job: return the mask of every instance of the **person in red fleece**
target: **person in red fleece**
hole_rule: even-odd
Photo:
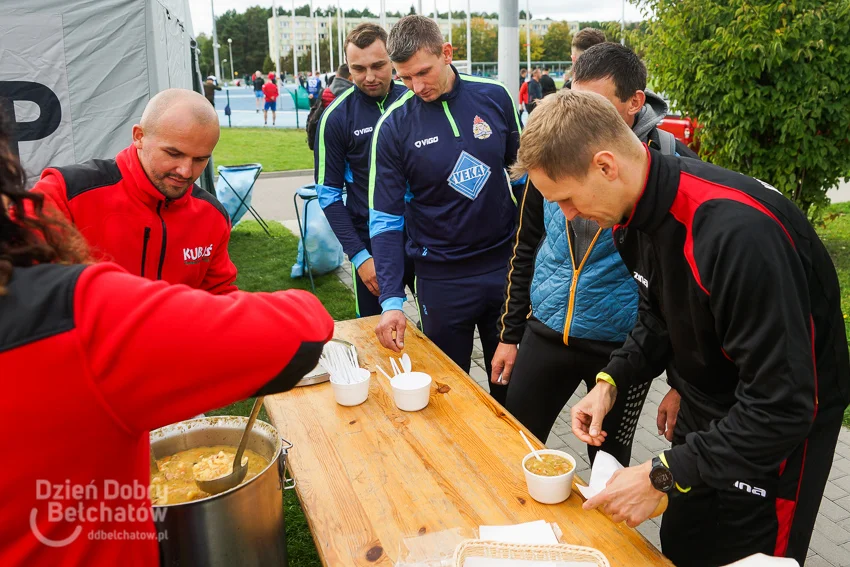
[[[271,110],[272,114],[273,126],[275,125],[276,119],[276,115],[277,99],[279,95],[279,90],[276,83],[275,74],[273,73],[269,73],[267,82],[263,85],[262,90],[265,96],[264,113],[264,127],[267,123],[268,111]]]
[[[219,137],[218,117],[204,97],[197,92],[181,89],[169,89],[154,96],[145,108],[140,123],[132,127],[132,144],[111,160],[94,159],[82,164],[46,169],[32,191],[44,195],[49,203],[48,210],[56,210],[77,227],[91,246],[95,259],[113,261],[131,273],[153,280],[164,280],[172,284],[181,283],[216,294],[235,292],[236,268],[229,258],[228,247],[231,226],[228,214],[215,197],[194,184],[206,166]]]
[[[150,430],[244,398],[286,391],[315,366],[324,343],[332,337],[333,321],[316,297],[304,291],[215,295],[181,285],[135,277],[113,263],[85,264],[89,260],[84,238],[62,219],[42,215],[43,195],[25,192],[22,168],[8,147],[8,131],[0,124],[0,291],[0,366],[5,392],[0,398],[0,412],[11,422],[25,424],[15,435],[15,446],[0,473],[0,565],[52,566],[113,565],[154,567],[160,562],[148,491]],[[33,419],[30,400],[38,399],[39,415]]]

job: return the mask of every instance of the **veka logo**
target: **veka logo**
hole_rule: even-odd
[[[642,275],[635,271],[633,274],[634,279],[644,286],[644,287],[648,289],[648,280]]]
[[[766,492],[763,488],[754,487],[746,483],[740,481],[736,481],[733,486],[748,493],[758,496],[762,497],[766,497]]]
[[[213,245],[211,244],[205,247],[184,248],[183,253],[184,261],[186,265],[196,264],[200,261],[204,261],[209,262],[212,253]]]
[[[439,142],[439,138],[440,137],[436,136],[434,137],[428,138],[421,140],[416,141],[415,143],[415,147],[417,148],[421,148],[423,146],[428,145]]]
[[[359,136],[363,134],[367,134],[372,132],[373,131],[373,127],[369,127],[357,130],[356,130],[352,133],[356,136]]]
[[[43,139],[54,133],[60,125],[62,113],[60,102],[56,94],[48,87],[39,83],[27,81],[0,81],[0,113],[12,118],[12,134],[11,149],[15,156],[19,155],[18,143]],[[15,101],[27,101],[36,104],[40,110],[38,119],[28,122],[20,122],[14,121],[15,113],[14,105]]]

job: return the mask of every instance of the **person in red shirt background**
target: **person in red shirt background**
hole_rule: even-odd
[[[0,120],[0,287],[0,367],[5,393],[0,399],[0,412],[11,422],[25,424],[16,434],[14,451],[0,471],[0,565],[54,566],[113,565],[154,567],[160,563],[147,488],[149,481],[149,431],[241,399],[287,391],[317,363],[323,345],[333,336],[333,320],[315,296],[299,290],[255,294],[237,291],[224,296],[134,276],[113,263],[86,264],[91,260],[83,237],[61,217],[43,215],[44,195],[25,191],[23,169],[8,147],[8,131]],[[133,491],[110,498],[108,486]],[[30,400],[39,400],[39,415],[33,418]]]
[[[264,84],[262,89],[265,97],[264,114],[264,126],[267,125],[267,114],[270,109],[272,112],[273,127],[275,125],[276,117],[276,102],[279,95],[279,91],[275,81],[275,77],[274,73],[269,73],[267,82]]]
[[[46,169],[32,190],[45,196],[50,211],[55,211],[76,226],[92,248],[94,260],[114,261],[130,273],[154,280],[164,280],[173,284],[181,283],[217,294],[229,293],[236,290],[237,269],[230,259],[228,249],[231,226],[228,214],[215,197],[194,184],[206,166],[219,137],[218,116],[200,93],[182,89],[169,89],[154,96],[145,108],[140,123],[133,126],[131,145],[111,160],[94,159],[82,164]]]

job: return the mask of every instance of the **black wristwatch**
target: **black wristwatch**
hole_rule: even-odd
[[[652,467],[649,476],[652,486],[657,490],[665,493],[669,493],[675,485],[673,475],[669,468],[665,465],[658,456],[657,456],[652,459]]]

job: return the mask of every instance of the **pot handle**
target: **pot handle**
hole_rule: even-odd
[[[280,489],[285,490],[291,490],[295,488],[296,484],[295,480],[291,475],[287,476],[287,467],[288,451],[293,448],[293,444],[281,437],[282,446],[281,449],[281,457],[278,462],[279,484]]]

